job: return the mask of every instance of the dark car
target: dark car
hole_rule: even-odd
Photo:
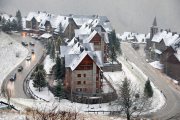
[[[29,42],[29,45],[34,46],[35,44],[33,42]]]
[[[10,81],[15,81],[16,79],[16,72],[15,74],[11,76]]]
[[[21,66],[18,67],[18,72],[21,72],[23,69],[23,67]]]
[[[21,42],[23,46],[28,46],[28,43],[26,42]]]
[[[31,49],[31,53],[34,54],[34,49]]]

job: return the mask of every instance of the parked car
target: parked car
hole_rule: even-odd
[[[28,43],[23,41],[24,42],[21,42],[23,46],[28,46]]]
[[[31,49],[31,53],[34,54],[34,49]]]
[[[31,56],[29,54],[26,59],[27,61],[31,60]]]
[[[34,42],[29,42],[29,45],[34,46],[35,45]]]
[[[16,79],[16,73],[12,75],[10,79],[10,81],[15,81]]]
[[[18,72],[21,72],[23,69],[23,67],[21,66],[18,67]]]

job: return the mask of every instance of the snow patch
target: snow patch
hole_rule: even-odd
[[[163,63],[162,65],[159,61],[156,61],[149,63],[151,66],[157,69],[163,69]]]
[[[33,96],[37,99],[43,99],[47,101],[53,101],[54,100],[54,96],[51,92],[50,89],[49,91],[47,87],[42,88],[42,89],[39,93],[38,88],[34,88],[33,85],[33,80],[30,80],[29,82],[29,86],[31,90],[35,96]]]
[[[53,66],[55,65],[55,61],[52,60],[49,55],[47,55],[44,61],[44,68],[47,74],[50,74],[50,70],[51,71]]]

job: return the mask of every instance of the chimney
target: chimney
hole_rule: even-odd
[[[172,32],[173,37],[176,33],[177,35],[177,32]]]
[[[73,19],[72,17],[69,17],[68,20],[69,23],[72,23]]]

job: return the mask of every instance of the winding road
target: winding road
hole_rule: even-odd
[[[38,41],[35,40],[28,36],[24,37],[23,37],[19,34],[14,34],[10,36],[17,41],[21,43],[23,41],[28,42],[26,43],[33,42],[35,43],[35,46],[32,46],[28,45],[27,48],[29,51],[28,55],[32,56],[30,61],[27,61],[26,59],[18,66],[23,66],[23,70],[20,72],[17,71],[18,67],[16,68],[6,77],[4,87],[10,89],[11,93],[13,98],[31,98],[29,94],[27,92],[26,88],[27,88],[24,83],[24,79],[25,80],[27,76],[34,67],[40,60],[43,54],[44,49],[42,44]],[[16,80],[13,82],[9,81],[10,77],[11,77],[12,73],[16,73]],[[32,54],[31,51],[33,48],[35,54]]]
[[[158,70],[155,69],[151,66],[145,61],[145,55],[143,51],[143,45],[140,46],[140,50],[136,51],[132,48],[130,43],[124,42],[122,42],[121,47],[123,54],[127,59],[135,64],[144,72],[155,85],[157,87],[162,91],[166,98],[166,103],[163,107],[163,108],[152,114],[148,115],[149,118],[164,120],[180,120],[180,91],[178,91],[169,79],[168,77]]]

